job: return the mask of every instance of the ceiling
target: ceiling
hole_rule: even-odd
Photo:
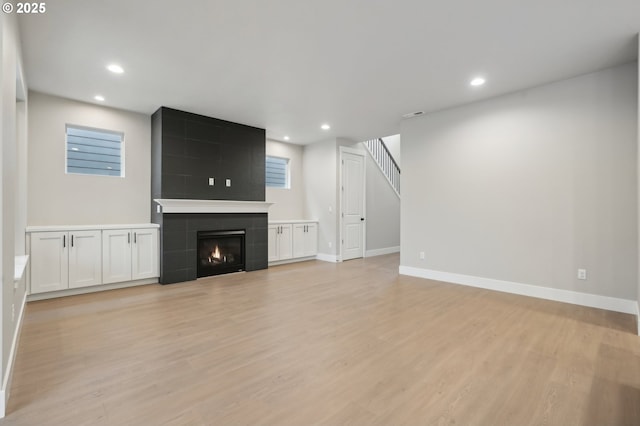
[[[69,0],[48,2],[46,14],[19,17],[27,82],[29,89],[92,103],[94,95],[103,94],[107,106],[151,114],[162,105],[267,129],[267,137],[278,140],[289,135],[292,143],[306,144],[331,137],[346,137],[357,141],[398,133],[403,114],[418,110],[429,112],[636,60],[638,51],[636,34],[640,31],[640,0],[540,0],[532,1],[496,0],[453,0],[440,2],[420,0],[333,0],[311,1],[289,0],[134,0]],[[486,76],[487,84],[473,89],[468,83],[476,75]],[[109,63],[119,63],[125,70],[124,74],[114,75],[105,69]],[[322,122],[332,125],[329,131],[320,130]]]

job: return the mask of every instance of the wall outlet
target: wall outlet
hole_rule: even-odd
[[[421,260],[425,260],[425,253],[424,251],[420,251],[419,254],[419,259]]]
[[[231,187],[231,179],[226,179],[226,187]]]
[[[210,186],[214,186],[215,182],[215,179],[212,177],[211,176],[208,180],[209,187]]]
[[[330,213],[334,212],[333,211],[333,209],[331,205],[328,207],[329,214]]]
[[[331,248],[332,248],[332,242],[328,242],[328,247]]]
[[[580,280],[587,280],[587,273],[586,269],[578,269],[577,274],[577,278]]]

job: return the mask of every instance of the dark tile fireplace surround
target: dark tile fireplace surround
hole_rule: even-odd
[[[152,200],[229,200],[245,202],[265,202],[265,130],[163,107],[152,115]],[[152,201],[152,222],[160,224],[160,283],[167,284],[195,280],[198,276],[198,233],[208,231],[244,231],[244,270],[249,271],[264,269],[268,267],[267,225],[268,217],[266,212],[228,212],[218,213],[216,209],[181,210],[159,211],[159,202]],[[214,186],[209,184],[209,178],[214,178]],[[231,186],[226,185],[226,179],[231,179]]]
[[[163,214],[162,235],[161,282],[166,284],[193,280],[197,278],[198,252],[198,232],[207,231],[222,231],[245,230],[245,271],[251,271],[267,268],[267,214],[261,213],[226,214],[173,214]]]

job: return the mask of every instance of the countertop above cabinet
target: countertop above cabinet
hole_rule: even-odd
[[[269,225],[288,224],[292,224],[311,223],[318,223],[318,220],[269,220]]]
[[[37,226],[26,226],[26,233],[37,232],[75,231],[86,230],[98,230],[121,229],[148,228],[159,228],[159,224],[149,223],[142,224],[120,224],[98,225],[71,225]]]

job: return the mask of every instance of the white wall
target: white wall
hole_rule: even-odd
[[[305,212],[304,181],[302,169],[303,157],[303,147],[299,145],[295,145],[271,140],[266,140],[266,155],[289,159],[290,177],[291,188],[287,189],[282,189],[266,187],[266,202],[276,203],[269,208],[269,220],[313,219],[313,217],[305,217]]]
[[[29,168],[28,181],[29,225],[105,224],[148,223],[150,219],[150,117],[146,115],[108,108],[92,104],[79,102],[31,91],[29,98],[29,143],[28,156]],[[125,178],[65,174],[65,128],[66,124],[72,124],[124,132],[125,142]]]
[[[411,119],[402,122],[402,159],[401,266],[446,272],[633,300],[637,299],[638,261],[637,107],[636,103],[638,72],[634,63]],[[588,281],[576,280],[577,268],[587,268]],[[426,260],[418,260],[419,251],[425,251]]]
[[[400,199],[395,192],[371,155],[367,153],[365,157],[366,167],[366,250],[373,254],[380,253],[381,250],[396,248],[400,246]]]
[[[397,251],[400,244],[400,200],[375,161],[368,152],[363,142],[355,142],[348,139],[336,138],[339,162],[339,147],[343,146],[359,150],[365,158],[365,214],[366,218],[365,222],[366,234],[365,256],[370,256]],[[397,137],[382,138],[386,142],[388,138],[394,148],[400,149],[400,139],[398,134]],[[338,173],[336,189],[338,198],[340,195],[339,170],[340,164],[336,163]],[[340,225],[340,218],[336,214],[336,230]]]
[[[17,19],[15,15],[0,14],[2,69],[0,84],[0,96],[1,100],[0,123],[2,141],[1,182],[1,243],[0,267],[2,283],[2,296],[1,311],[2,326],[1,369],[2,385],[0,401],[0,416],[4,416],[5,401],[8,396],[11,373],[10,366],[14,341],[18,334],[18,319],[23,308],[26,289],[24,280],[14,287],[15,256],[24,254],[24,228],[26,220],[26,207],[23,197],[26,187],[26,181],[22,168],[25,164],[23,156],[26,142],[24,128],[26,117],[24,104],[19,106],[17,102],[17,82],[23,83],[22,60]]]
[[[340,238],[339,198],[340,146],[360,150],[365,158],[366,190],[366,222],[366,243],[365,250],[374,255],[386,249],[398,248],[400,241],[400,201],[388,182],[362,143],[342,138],[337,138],[304,146],[303,157],[303,171],[305,186],[304,192],[305,202],[305,214],[307,218],[317,218],[319,222],[319,253],[334,256],[339,256],[339,249],[336,245]]]
[[[638,243],[640,249],[640,64],[638,67],[637,82],[639,83],[638,88],[636,108],[638,108],[637,125],[637,162],[638,196],[638,218],[637,216],[638,224]],[[640,337],[640,256],[638,262],[638,268],[637,299],[637,333]],[[640,33],[636,38],[638,46],[638,57],[640,62]]]
[[[19,189],[16,194],[16,205],[15,250],[17,255],[26,254],[25,241],[25,229],[27,225],[27,208],[28,204],[27,199],[27,181],[28,169],[27,165],[28,149],[28,142],[26,88],[25,90],[25,98],[16,103],[16,130],[17,156],[16,160],[17,172],[16,180]],[[19,81],[19,84],[23,85],[23,81]]]
[[[336,190],[337,182],[336,167],[337,161],[336,140],[332,139],[304,146],[303,153],[303,173],[305,205],[305,217],[319,220],[318,251],[321,255],[337,255],[336,246],[337,230],[336,223],[337,195]]]

